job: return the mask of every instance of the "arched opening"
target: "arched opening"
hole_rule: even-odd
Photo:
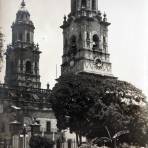
[[[76,36],[73,35],[70,40],[70,44],[71,48],[73,54],[75,54],[77,49]]]
[[[87,41],[87,46],[90,47],[90,37],[89,32],[87,32],[86,43]]]
[[[3,133],[5,132],[5,123],[3,122],[1,123],[0,132]]]
[[[92,10],[96,10],[96,0],[92,0]]]
[[[28,15],[26,13],[25,17],[26,21],[28,19]]]
[[[56,148],[61,148],[62,147],[61,143],[62,144],[60,139],[57,139],[56,144]],[[64,135],[62,133],[62,139],[64,139]]]
[[[39,63],[35,62],[35,66],[34,69],[36,74],[37,74],[38,68],[38,64]]]
[[[21,60],[20,63],[20,70],[23,71],[23,60]]]
[[[22,41],[23,39],[23,34],[21,33],[19,33],[19,40]]]
[[[68,148],[72,148],[72,139],[68,139],[67,144],[68,142]]]
[[[15,65],[13,61],[11,61],[10,64],[10,69],[11,73],[14,73],[15,69],[15,66],[13,65]]]
[[[17,40],[17,36],[16,33],[13,33],[12,37],[13,43]]]
[[[35,67],[37,70],[38,66],[37,62],[35,62],[35,63]]]
[[[30,33],[27,33],[27,37],[25,38],[27,38],[27,42],[30,42]]]
[[[106,38],[107,37],[103,36],[103,47],[105,50],[106,46]]]
[[[24,16],[24,14],[21,14],[20,16],[20,20],[23,20]]]
[[[97,67],[101,67],[102,66],[102,62],[101,59],[97,58],[96,60],[95,58],[95,64]]]
[[[28,61],[26,63],[26,73],[30,73],[29,74],[32,72],[31,67],[31,63],[32,62]]]
[[[97,49],[98,47],[99,49],[99,39],[98,35],[94,34],[96,35],[93,35],[93,50]]]
[[[48,121],[46,123],[46,130],[49,134],[51,131],[51,123],[52,122]]]
[[[86,0],[82,0],[81,2],[81,6],[82,8],[86,8],[87,4]]]

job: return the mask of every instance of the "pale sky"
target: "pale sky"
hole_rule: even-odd
[[[103,14],[104,10],[107,13],[108,21],[111,22],[111,26],[109,28],[109,51],[111,55],[111,59],[113,70],[113,74],[121,80],[127,81],[133,84],[144,91],[144,93],[148,95],[148,31],[148,0],[99,0],[99,8]],[[26,6],[30,13],[32,21],[33,21],[36,28],[35,33],[35,42],[39,44],[42,52],[40,60],[40,73],[41,77],[42,87],[45,88],[48,81],[50,83],[51,87],[54,86],[56,75],[56,64],[58,68],[58,76],[60,75],[61,55],[62,57],[63,44],[62,31],[59,27],[62,23],[64,14],[68,14],[70,11],[70,0],[26,0]],[[15,18],[16,13],[20,6],[21,0],[0,0],[0,26],[2,26],[3,32],[5,35],[5,46],[11,42],[11,25]],[[1,81],[4,79],[1,73]]]

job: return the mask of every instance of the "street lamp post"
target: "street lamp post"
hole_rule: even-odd
[[[36,122],[35,122],[30,125],[31,129],[31,136],[35,136],[33,135],[38,134],[40,133],[40,124],[39,124]]]
[[[5,139],[0,138],[0,148],[5,148],[6,147],[5,144],[6,144]]]
[[[34,136],[35,134],[39,134],[40,130],[40,124],[37,124],[36,122],[30,125],[31,126],[31,130],[27,130],[25,123],[22,129],[22,124],[16,120],[10,123],[10,130],[12,134],[12,146],[15,148],[17,147],[15,145],[14,147],[13,140],[13,136],[16,135],[21,136],[22,134],[23,140],[23,146],[21,147],[26,148],[26,136],[28,132],[31,132],[31,136]],[[21,131],[23,132],[20,132]]]
[[[11,143],[12,147],[14,147],[13,140],[13,136],[15,135],[19,135],[20,130],[22,125],[21,124],[19,121],[15,120],[14,121],[10,123],[11,139]]]
[[[23,139],[23,148],[26,148],[26,135],[27,133],[26,126],[25,124],[22,131]]]

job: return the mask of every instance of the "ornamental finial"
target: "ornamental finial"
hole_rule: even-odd
[[[103,21],[106,22],[107,22],[107,16],[105,12],[104,11],[104,15],[102,16],[104,16]]]
[[[24,5],[26,5],[24,0],[22,0],[21,6],[24,7],[26,6]]]

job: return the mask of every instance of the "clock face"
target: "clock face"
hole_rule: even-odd
[[[102,68],[102,63],[101,59],[97,58],[96,58],[94,62],[97,68]]]
[[[70,67],[73,67],[75,63],[74,64],[74,60],[71,60],[70,63]]]

